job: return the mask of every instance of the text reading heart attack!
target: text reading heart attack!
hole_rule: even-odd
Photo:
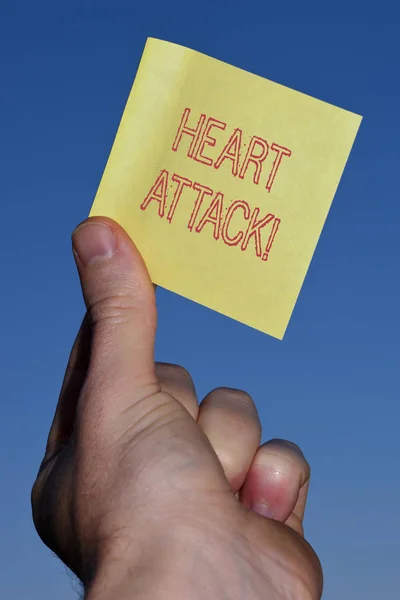
[[[245,199],[226,199],[222,191],[214,190],[198,181],[193,181],[179,174],[162,169],[140,207],[144,211],[155,201],[158,205],[158,216],[171,223],[181,202],[188,203],[193,207],[187,225],[191,232],[201,233],[206,227],[216,240],[220,240],[229,246],[239,246],[242,251],[255,249],[255,255],[262,260],[267,261],[281,222],[277,215],[263,212],[259,207],[252,208]],[[184,135],[191,139],[187,152],[188,158],[218,170],[227,160],[233,177],[242,179],[250,177],[255,185],[264,187],[266,193],[271,192],[279,170],[283,162],[291,156],[291,150],[276,143],[269,143],[264,139],[255,135],[246,140],[241,128],[236,128],[228,135],[227,124],[217,119],[201,114],[196,124],[190,122],[193,118],[190,108],[185,108],[172,145],[172,151],[177,152],[182,151],[181,142]],[[211,133],[217,129],[225,133],[218,135],[218,141]]]

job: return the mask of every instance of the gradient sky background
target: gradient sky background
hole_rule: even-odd
[[[400,597],[399,364],[399,251],[400,15],[393,9],[374,14],[363,3],[319,9],[315,12],[285,3],[279,14],[268,1],[240,2],[110,2],[9,0],[2,2],[0,12],[0,182],[2,219],[0,387],[1,391],[0,597],[9,600],[73,600],[77,588],[59,561],[40,542],[31,523],[29,493],[43,450],[70,347],[84,310],[70,248],[70,232],[90,208],[148,35],[182,44],[365,116],[283,343],[165,291],[158,290],[160,321],[156,358],[184,365],[191,371],[201,397],[218,384],[247,389],[258,404],[264,429],[263,438],[284,437],[300,443],[314,470],[305,531],[320,556],[325,570],[325,600],[393,600]]]

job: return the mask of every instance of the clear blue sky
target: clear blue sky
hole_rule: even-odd
[[[400,597],[399,306],[399,251],[400,15],[393,9],[374,14],[364,3],[326,12],[320,6],[318,14],[286,4],[278,15],[267,0],[252,2],[114,2],[4,0],[0,10],[0,86],[1,296],[0,388],[1,392],[0,597],[9,600],[73,600],[77,594],[61,563],[39,542],[31,523],[29,493],[43,449],[71,343],[84,310],[70,248],[70,232],[89,212],[147,36],[154,36],[183,44],[365,116],[359,133],[283,343],[165,291],[158,290],[160,320],[156,358],[183,364],[192,372],[200,396],[219,384],[247,389],[259,407],[266,438],[285,437],[300,443],[314,470],[305,530],[324,563],[326,582],[325,600],[394,600]]]

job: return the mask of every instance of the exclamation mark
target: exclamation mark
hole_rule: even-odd
[[[265,250],[264,254],[262,256],[262,260],[267,262],[269,254],[276,235],[278,231],[281,220],[279,218],[275,218],[272,227],[271,231]]]

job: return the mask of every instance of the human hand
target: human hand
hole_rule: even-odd
[[[96,217],[85,221],[73,234],[73,245],[87,309],[87,313],[72,350],[45,454],[32,494],[34,522],[41,538],[83,582],[88,600],[206,599],[221,600],[317,600],[321,597],[322,577],[318,559],[301,534],[309,478],[309,466],[296,446],[276,439],[260,447],[261,427],[255,405],[246,393],[223,388],[212,391],[199,406],[190,375],[180,367],[153,362],[156,325],[155,293],[143,261],[127,234],[112,220]]]

